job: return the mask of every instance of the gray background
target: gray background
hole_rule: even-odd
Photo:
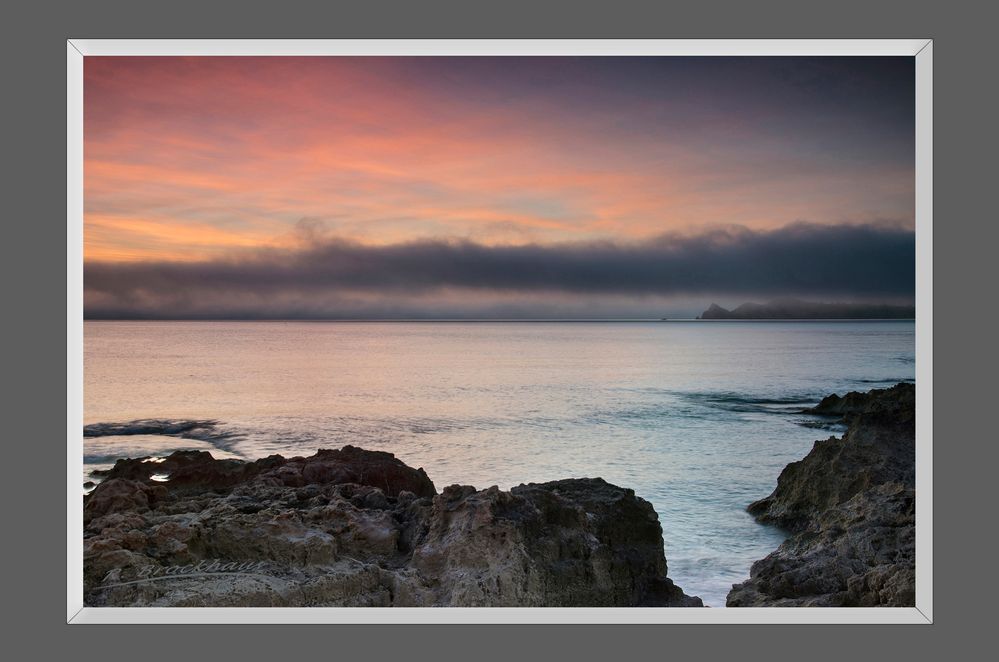
[[[995,466],[995,435],[974,420],[985,407],[986,386],[973,383],[995,359],[995,349],[984,350],[996,301],[984,288],[994,284],[991,198],[996,186],[995,22],[981,2],[916,3],[839,0],[819,4],[798,1],[702,2],[683,8],[660,2],[445,2],[285,2],[108,1],[7,3],[2,8],[2,191],[5,383],[3,582],[5,647],[18,659],[107,658],[192,659],[320,655],[333,661],[394,656],[487,659],[591,656],[595,658],[704,656],[840,658],[953,654],[985,631],[995,549],[981,533],[994,525],[994,492],[985,493]],[[724,626],[597,626],[391,626],[133,626],[66,626],[65,621],[65,388],[65,40],[69,38],[395,37],[757,38],[926,37],[935,39],[935,458],[935,625],[928,626]]]

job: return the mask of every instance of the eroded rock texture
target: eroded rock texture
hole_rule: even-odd
[[[508,491],[452,485],[439,494],[423,470],[410,468],[390,454],[347,446],[340,450],[322,450],[308,458],[269,457],[252,463],[214,459],[206,452],[177,452],[161,460],[121,460],[84,501],[85,602],[94,606],[702,606],[700,599],[687,596],[668,579],[660,523],[651,505],[630,491],[596,479],[576,479],[520,486]]]
[[[850,427],[843,437],[818,441],[805,459],[788,465],[779,476],[777,489],[768,497],[750,505],[748,509],[759,521],[781,526],[794,534],[774,552],[753,565],[748,582],[734,586],[727,599],[727,606],[915,606],[915,387],[911,384],[900,384],[888,389],[825,398],[813,412],[842,415]]]

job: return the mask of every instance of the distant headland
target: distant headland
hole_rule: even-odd
[[[794,299],[781,299],[762,304],[750,302],[745,303],[732,310],[725,309],[714,303],[697,318],[703,320],[755,320],[778,319],[915,319],[915,307],[881,304],[841,303],[828,303],[810,302]]]

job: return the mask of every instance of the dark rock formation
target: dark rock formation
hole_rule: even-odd
[[[824,399],[818,408],[824,413],[842,412],[850,426],[844,437],[818,441],[805,459],[788,465],[779,476],[777,489],[768,497],[750,505],[748,509],[759,521],[783,527],[794,534],[773,553],[753,565],[748,582],[734,586],[727,599],[728,606],[913,606],[915,597],[915,470],[915,387],[911,384],[899,384],[889,389]]]
[[[697,319],[716,320],[722,319],[735,320],[788,319],[915,319],[915,308],[911,306],[901,306],[882,304],[826,303],[802,301],[795,299],[779,299],[763,304],[747,302],[732,310],[728,310],[713,303]]]
[[[874,389],[868,392],[851,391],[842,396],[834,394],[824,397],[817,406],[802,410],[802,413],[845,418],[848,422],[855,414],[866,414],[868,423],[878,411],[882,411],[888,415],[879,424],[892,424],[900,416],[898,421],[911,425],[912,421],[908,411],[914,407],[915,390],[911,383],[901,383],[890,389]]]
[[[100,606],[701,606],[701,600],[687,596],[668,579],[660,525],[653,507],[630,491],[596,479],[577,479],[519,486],[507,491],[451,485],[439,495],[423,470],[410,468],[390,454],[347,447],[337,451],[320,451],[310,458],[274,456],[250,463],[215,459],[205,452],[177,452],[163,459],[120,460],[84,502],[85,603]]]
[[[844,417],[863,412],[871,397],[871,393],[866,393],[851,391],[841,397],[837,394],[832,394],[823,398],[817,406],[804,409],[802,413],[825,416]]]
[[[174,490],[182,488],[189,491],[223,491],[253,479],[258,479],[265,484],[298,487],[310,484],[351,483],[380,488],[386,495],[396,496],[402,491],[408,491],[418,496],[432,496],[436,494],[435,486],[422,469],[412,469],[388,452],[368,451],[348,445],[339,450],[320,450],[313,456],[306,458],[298,457],[287,459],[277,455],[248,463],[237,460],[217,460],[207,451],[177,451],[157,461],[146,458],[119,460],[106,474],[106,479],[123,478],[148,481],[155,475],[169,475],[169,487]]]

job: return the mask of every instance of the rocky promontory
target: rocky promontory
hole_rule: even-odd
[[[796,299],[778,299],[763,304],[752,302],[748,302],[730,310],[713,303],[696,318],[702,320],[842,320],[915,319],[915,307],[883,304],[810,302]]]
[[[793,534],[773,553],[753,565],[747,582],[734,586],[727,599],[727,606],[915,606],[915,385],[902,383],[888,389],[828,397],[807,413],[842,417],[848,428],[844,436],[818,441],[803,460],[789,464],[780,475],[773,494],[750,505],[748,511],[761,522],[780,526]]]
[[[439,493],[424,470],[410,468],[391,454],[347,446],[339,450],[321,450],[311,457],[270,457],[251,462],[216,459],[204,451],[178,451],[166,457],[120,460],[84,500],[84,598],[88,606],[700,606],[700,599],[688,596],[668,578],[661,526],[652,505],[628,490],[591,478],[522,485],[507,491],[453,485]]]

